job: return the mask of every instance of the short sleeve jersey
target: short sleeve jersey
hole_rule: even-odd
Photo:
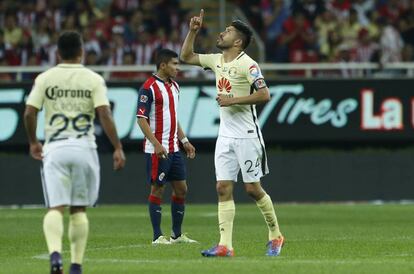
[[[179,91],[179,86],[176,82],[172,80],[165,82],[153,74],[141,87],[138,94],[137,113],[137,117],[145,118],[147,119],[152,132],[165,149],[170,153],[179,151],[178,138],[178,120],[177,115],[178,111]],[[153,145],[146,137],[144,140],[144,153],[154,153],[155,150]]]
[[[27,100],[26,104],[45,111],[45,145],[60,140],[87,138],[89,145],[96,148],[94,132],[94,128],[95,108],[104,105],[109,105],[107,94],[107,88],[104,79],[98,74],[80,64],[68,64],[60,64],[44,72],[37,77]]]
[[[264,78],[257,63],[245,53],[241,52],[233,61],[226,63],[223,60],[222,54],[199,54],[200,63],[204,68],[208,68],[214,71],[216,76],[216,86],[218,94],[230,97],[238,97],[247,96],[255,92],[255,86],[260,86],[264,84]],[[256,138],[261,135],[257,117],[256,109],[255,105],[232,105],[232,106],[220,108],[220,120],[219,135],[222,136],[236,138]]]

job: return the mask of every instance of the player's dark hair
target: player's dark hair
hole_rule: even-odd
[[[81,55],[82,45],[82,39],[79,33],[74,31],[65,31],[59,36],[58,43],[58,50],[60,57],[64,60],[72,60],[76,58]]]
[[[178,58],[178,54],[175,52],[169,49],[162,49],[158,50],[155,56],[155,61],[157,70],[159,69],[161,64],[163,63],[167,64],[172,58]]]
[[[242,43],[242,48],[243,50],[247,48],[251,42],[253,33],[249,26],[245,23],[239,20],[234,20],[231,24],[239,33],[241,35]]]

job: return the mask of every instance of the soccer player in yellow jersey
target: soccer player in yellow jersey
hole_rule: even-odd
[[[58,42],[58,52],[61,60],[60,64],[44,72],[37,77],[26,103],[26,109],[24,115],[25,126],[30,146],[30,153],[33,158],[43,162],[43,167],[41,171],[45,202],[48,209],[43,221],[43,228],[50,256],[52,274],[63,274],[62,259],[63,215],[65,206],[70,206],[70,214],[68,229],[71,253],[71,261],[70,274],[82,274],[82,263],[88,235],[89,225],[85,207],[95,205],[98,197],[100,178],[100,170],[94,134],[94,126],[95,110],[98,115],[102,126],[115,149],[113,154],[114,166],[115,171],[121,168],[125,165],[125,158],[121,143],[118,138],[108,101],[105,81],[100,75],[84,67],[81,63],[83,53],[81,36],[76,32],[69,31],[60,35]],[[37,114],[43,107],[45,114],[45,142],[43,146],[36,137]]]
[[[271,97],[259,67],[256,62],[244,52],[251,40],[252,32],[246,24],[238,20],[234,21],[218,36],[216,46],[223,52],[219,54],[200,54],[194,53],[193,47],[196,36],[202,25],[204,11],[201,10],[200,15],[191,18],[189,25],[189,31],[183,44],[180,57],[186,63],[210,69],[215,72],[217,90],[218,94],[216,99],[220,107],[220,127],[215,152],[215,166],[217,183],[216,188],[218,195],[218,218],[220,234],[220,240],[219,244],[210,249],[201,252],[203,256],[234,256],[232,241],[233,222],[235,214],[235,206],[233,198],[233,186],[241,169],[245,190],[256,202],[263,215],[269,230],[267,249],[267,256],[279,256],[284,240],[280,231],[271,197],[261,187],[260,178],[268,173],[264,143],[258,122],[255,105],[259,103],[266,103]]]

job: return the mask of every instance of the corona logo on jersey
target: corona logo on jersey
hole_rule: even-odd
[[[51,100],[56,100],[57,98],[66,97],[91,98],[91,91],[89,90],[78,90],[66,89],[62,89],[57,86],[49,86],[48,88],[47,86],[45,93],[47,98]]]
[[[221,78],[218,82],[218,87],[217,85],[219,93],[226,91],[228,93],[230,92],[232,88],[229,80],[225,78]]]

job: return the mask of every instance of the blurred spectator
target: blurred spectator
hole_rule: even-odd
[[[59,0],[49,0],[48,2],[47,0],[47,5],[45,6],[46,10],[45,11],[41,11],[42,16],[45,15],[48,19],[49,25],[51,29],[51,30],[58,31],[58,33],[61,29],[61,25],[63,20],[63,9],[61,9]]]
[[[66,16],[62,23],[62,28],[61,26],[62,31],[70,31],[68,30],[76,31],[80,30],[79,18],[78,18],[77,14],[73,13],[67,15]]]
[[[402,37],[405,43],[411,47],[414,47],[414,0],[410,0],[409,8],[404,12],[399,20],[398,25]]]
[[[173,30],[170,34],[168,38],[164,41],[161,47],[164,48],[170,49],[179,54],[181,50],[182,42],[179,35],[178,30]]]
[[[300,11],[295,11],[292,16],[288,18],[285,22],[283,26],[283,33],[280,39],[280,46],[285,47],[288,51],[288,60],[291,62],[307,62],[305,52],[313,51],[317,51],[316,37],[309,21],[305,18],[304,14]]]
[[[94,51],[98,56],[98,58],[101,54],[101,47],[99,42],[96,38],[93,33],[93,29],[89,27],[86,27],[83,32],[84,46],[84,50],[87,51]]]
[[[111,78],[117,80],[136,80],[140,78],[144,78],[146,76],[145,72],[144,74],[136,71],[118,71],[120,72],[115,72],[111,73]],[[122,59],[122,64],[125,65],[134,65],[135,63],[135,57],[133,53],[134,52],[126,51],[123,56]]]
[[[340,24],[341,33],[342,37],[351,47],[355,46],[358,36],[359,31],[362,27],[358,20],[358,16],[356,10],[352,9],[350,9],[348,18]]]
[[[326,0],[326,8],[327,8],[333,12],[340,22],[346,19],[349,15],[349,11],[351,8],[351,0]]]
[[[42,16],[43,17],[38,17],[38,21],[33,30],[32,28],[31,34],[34,47],[35,51],[40,51],[40,48],[45,47],[47,47],[50,43],[50,37],[51,29],[50,29],[48,20],[46,17]]]
[[[24,1],[21,5],[19,11],[17,12],[18,24],[21,27],[26,30],[30,30],[35,24],[36,20],[36,15],[34,2],[32,1]]]
[[[160,43],[152,38],[149,33],[145,32],[138,37],[138,41],[137,42],[133,47],[134,51],[135,51],[136,63],[138,65],[146,64],[150,64],[153,58],[153,54],[155,53],[156,49],[160,47]]]
[[[337,59],[334,61],[338,62],[341,68],[340,71],[340,76],[343,78],[348,78],[360,76],[358,74],[358,70],[348,68],[348,64],[351,63],[355,62],[355,53],[352,47],[347,43],[342,43],[342,44],[338,46],[338,53],[336,57]]]
[[[84,65],[87,66],[93,66],[98,65],[99,60],[98,55],[94,50],[88,50],[90,51],[85,51],[85,56]]]
[[[15,14],[11,13],[6,15],[5,19],[4,38],[5,43],[10,45],[11,48],[15,48],[17,45],[21,40],[23,35],[23,31],[22,30],[17,24],[17,19]]]
[[[21,65],[23,66],[28,65],[28,61],[29,57],[35,54],[32,39],[29,33],[27,32],[26,31],[22,37],[21,41],[17,46],[17,47],[15,51],[17,54],[18,62],[17,60],[17,65]]]
[[[378,55],[379,47],[378,43],[374,42],[371,38],[367,29],[363,28],[359,31],[358,36],[358,41],[355,48],[355,61],[358,62],[365,62],[380,61],[378,60],[374,60]]]
[[[371,11],[367,13],[367,17],[369,20],[369,21],[368,25],[364,26],[368,31],[370,35],[371,38],[375,40],[379,40],[380,33],[379,24],[378,26],[379,15],[377,11]]]
[[[389,20],[387,21],[393,24],[397,22],[400,16],[404,13],[405,7],[406,6],[402,3],[405,1],[397,0],[388,0],[388,1],[379,7],[379,12],[380,16],[385,18]]]
[[[254,29],[259,31],[260,32],[264,28],[263,24],[263,20],[262,16],[263,16],[261,4],[262,0],[234,0],[233,2],[236,6],[240,7],[243,12],[247,18],[249,18],[250,23]]]
[[[403,46],[404,48],[404,43],[400,34],[396,28],[391,24],[387,18],[383,18],[379,21],[381,32],[380,42],[381,52],[381,58],[380,60],[382,64],[397,62],[402,62],[402,55],[401,57]]]
[[[303,12],[307,20],[311,21],[309,22],[314,22],[315,19],[323,12],[324,8],[324,1],[322,0],[293,0],[292,6],[292,10],[295,11],[299,11]]]
[[[268,53],[268,60],[273,61],[277,61],[278,59],[274,50],[275,46],[275,42],[282,33],[283,29],[283,25],[286,20],[289,16],[289,8],[285,5],[284,0],[273,0],[263,11],[263,24],[265,28],[265,38],[266,50]]]
[[[315,19],[315,27],[319,35],[318,40],[319,45],[320,49],[320,53],[323,59],[326,61],[330,59],[331,53],[330,54],[332,44],[329,37],[329,33],[336,31],[338,26],[338,23],[333,13],[330,10],[326,9]],[[340,41],[335,44],[339,45]],[[336,35],[339,37],[339,34]]]

